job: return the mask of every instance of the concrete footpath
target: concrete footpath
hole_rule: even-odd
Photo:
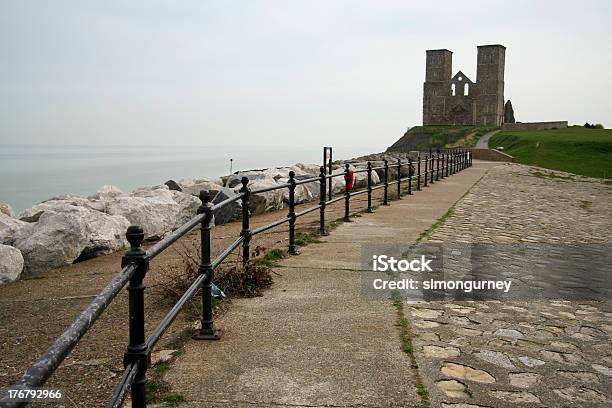
[[[260,298],[233,300],[229,311],[216,322],[224,330],[224,337],[218,342],[189,341],[165,377],[174,392],[185,396],[187,403],[181,406],[237,407],[421,407],[415,386],[416,374],[410,363],[409,356],[402,351],[397,324],[397,312],[391,302],[369,302],[360,297],[360,256],[362,243],[399,242],[412,242],[433,224],[491,168],[499,163],[474,162],[474,166],[403,198],[377,208],[375,213],[353,218],[353,222],[342,224],[320,243],[301,248],[301,254],[283,260],[275,270],[282,276],[275,276],[275,285]]]
[[[477,142],[476,148],[479,149],[488,149],[489,140],[496,134],[500,132],[502,130],[495,130],[487,133],[480,138]]]

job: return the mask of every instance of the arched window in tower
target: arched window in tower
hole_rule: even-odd
[[[464,85],[464,96],[468,96],[469,94],[469,85],[470,84],[466,83]]]
[[[452,84],[451,85],[451,95],[454,96],[456,95],[456,87],[454,83]]]

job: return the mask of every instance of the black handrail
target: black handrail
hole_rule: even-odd
[[[196,338],[216,340],[221,336],[213,323],[211,293],[214,270],[235,250],[242,244],[243,262],[247,268],[250,255],[250,242],[253,236],[289,222],[289,253],[294,254],[299,253],[295,244],[295,222],[298,217],[320,210],[320,235],[326,235],[325,207],[344,199],[345,205],[344,221],[350,221],[350,197],[368,193],[368,212],[372,212],[372,191],[384,188],[383,205],[389,202],[388,189],[389,185],[397,184],[397,199],[401,198],[403,181],[407,181],[408,196],[412,194],[414,182],[418,191],[437,180],[443,179],[472,165],[472,155],[470,150],[450,150],[441,154],[425,156],[424,160],[419,156],[416,162],[409,159],[403,163],[399,158],[394,164],[384,160],[384,166],[372,167],[371,161],[366,163],[366,168],[352,170],[353,174],[367,173],[367,187],[355,191],[351,189],[350,165],[360,165],[364,163],[345,163],[344,171],[333,173],[330,161],[327,175],[325,167],[320,167],[320,175],[297,181],[293,170],[289,174],[289,181],[278,185],[255,189],[248,189],[249,180],[245,177],[241,178],[242,187],[237,194],[214,205],[210,201],[210,195],[203,190],[200,194],[201,204],[196,215],[145,252],[141,246],[145,234],[139,226],[130,226],[126,234],[131,246],[122,259],[122,269],[42,356],[36,361],[16,383],[14,387],[36,387],[44,384],[91,326],[100,316],[123,287],[129,282],[129,345],[124,357],[124,372],[111,397],[107,407],[120,407],[125,399],[127,390],[131,388],[132,407],[138,408],[146,406],[146,371],[149,367],[151,350],[170,326],[187,302],[197,293],[198,289],[202,289],[202,326]],[[149,262],[198,225],[201,231],[201,262],[198,275],[187,290],[158,324],[148,338],[144,339],[144,279],[149,267]],[[214,219],[213,212],[239,200],[242,204],[242,230],[240,236],[223,250],[215,260],[211,260],[211,243],[210,232]],[[250,229],[250,195],[277,190],[289,188],[289,212],[286,217],[256,228]],[[319,204],[295,213],[295,186],[315,182],[319,183]],[[331,179],[335,177],[344,177],[344,193],[332,198]],[[3,407],[24,407],[26,402],[13,402],[4,397],[0,402]],[[374,187],[372,171],[383,170],[383,179]],[[398,169],[395,180],[389,180],[389,171],[392,167]],[[401,168],[408,165],[408,177],[401,177]],[[420,170],[424,162],[424,172]]]
[[[26,372],[15,384],[15,388],[22,387],[35,387],[43,385],[46,381],[53,373],[76,345],[81,338],[100,316],[111,302],[132,276],[136,269],[135,265],[128,265],[122,269],[96,297],[88,306],[74,321],[64,333],[59,337],[55,341],[46,351]],[[13,402],[3,397],[0,403],[4,407],[16,407],[25,406],[26,402]]]

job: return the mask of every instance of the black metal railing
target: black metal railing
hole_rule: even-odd
[[[319,233],[327,236],[325,216],[327,206],[344,200],[344,220],[350,223],[350,205],[352,197],[367,193],[367,212],[373,212],[373,191],[383,188],[383,205],[389,205],[389,187],[396,184],[397,200],[402,198],[402,183],[406,183],[408,195],[438,181],[472,165],[471,151],[455,149],[417,157],[416,165],[411,158],[406,161],[399,159],[393,164],[384,159],[382,166],[374,167],[368,161],[365,168],[354,170],[352,174],[367,173],[366,187],[354,191],[350,188],[351,172],[350,165],[346,162],[343,172],[332,173],[331,163],[327,170],[323,165],[318,176],[302,180],[296,180],[294,171],[289,172],[289,182],[270,187],[255,189],[248,188],[249,179],[245,177],[241,178],[242,187],[238,194],[214,205],[208,192],[202,191],[199,196],[202,203],[195,216],[168,236],[145,251],[142,247],[144,232],[140,226],[130,226],[125,235],[131,247],[122,258],[121,270],[69,327],[26,372],[15,384],[14,388],[40,387],[44,384],[126,284],[129,298],[129,342],[123,359],[124,372],[111,397],[107,407],[121,407],[129,389],[131,393],[132,407],[137,408],[146,407],[146,372],[150,365],[151,351],[188,301],[201,289],[202,312],[201,328],[194,338],[209,340],[220,339],[220,331],[213,325],[212,286],[215,270],[230,254],[241,246],[243,266],[248,267],[251,239],[258,234],[287,223],[289,236],[289,253],[297,254],[299,250],[295,241],[296,219],[319,209]],[[153,330],[149,337],[145,337],[145,312],[144,281],[151,261],[178,240],[199,225],[201,238],[201,259],[198,276],[177,302]],[[242,205],[242,229],[239,237],[213,260],[211,256],[211,231],[214,211],[239,200]],[[286,217],[256,228],[250,228],[250,195],[286,188],[289,192],[289,210]],[[296,186],[309,183],[319,183],[319,204],[296,213],[295,191]],[[336,177],[344,177],[344,192],[336,197],[332,197],[332,179]],[[1,407],[24,407],[27,402],[12,402],[5,396],[0,402]],[[383,178],[377,186],[373,185],[373,171],[382,170]],[[397,172],[395,178],[391,181],[390,172],[395,167]],[[404,165],[408,168],[407,177],[401,177]]]

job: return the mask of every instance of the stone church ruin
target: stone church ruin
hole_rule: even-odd
[[[476,82],[471,81],[461,70],[452,77],[452,52],[446,49],[426,51],[426,79],[424,84],[423,103],[423,125],[464,125],[487,126],[501,126],[504,121],[504,82],[505,52],[506,48],[502,45],[478,45]]]

